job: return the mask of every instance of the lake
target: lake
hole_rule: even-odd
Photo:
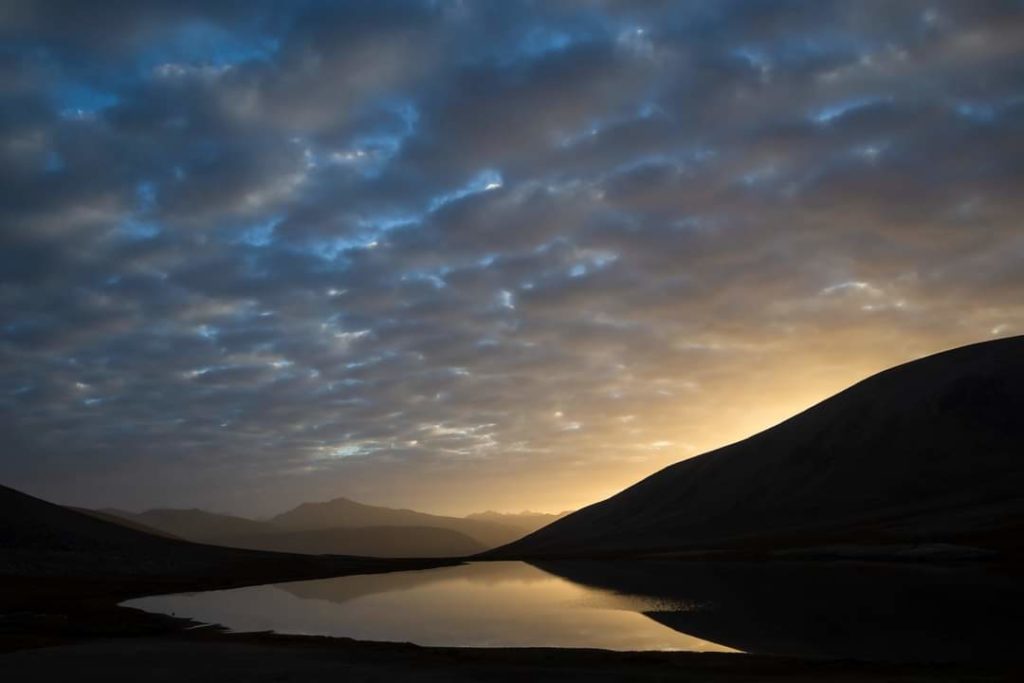
[[[562,561],[531,564],[523,562],[484,562],[432,569],[286,583],[207,592],[146,597],[127,601],[126,606],[220,624],[232,630],[337,636],[374,641],[410,642],[428,646],[586,647],[619,650],[672,650],[732,652],[886,660],[958,660],[1015,658],[1021,648],[1018,635],[1024,608],[1020,577],[976,569],[836,563],[704,563],[673,561]]]

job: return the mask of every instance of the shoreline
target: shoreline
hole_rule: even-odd
[[[85,636],[25,644],[20,648],[0,650],[0,674],[8,680],[102,680],[107,681],[136,680],[140,671],[146,671],[150,683],[187,680],[308,681],[359,680],[516,681],[613,680],[660,681],[672,679],[727,682],[775,680],[800,681],[951,681],[969,682],[1022,680],[1024,664],[972,663],[899,663],[801,658],[748,654],[648,651],[617,651],[579,648],[428,647],[407,643],[363,641],[345,638],[267,633],[227,633],[215,626],[154,634],[116,637]]]

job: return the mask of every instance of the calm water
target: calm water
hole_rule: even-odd
[[[1019,578],[971,570],[843,565],[652,562],[603,562],[569,561],[535,565],[519,562],[480,563],[426,570],[287,583],[199,593],[148,597],[129,601],[128,606],[224,625],[232,630],[325,635],[441,646],[588,647],[622,650],[744,651],[757,653],[873,659],[942,660],[1015,657],[1023,648],[1018,637],[1024,608]]]
[[[188,594],[149,597],[125,603],[145,610],[186,616],[201,621],[221,624],[237,631],[272,630],[283,633],[343,636],[366,640],[411,642],[423,645],[592,647],[623,650],[654,649],[729,651],[732,649],[681,633],[648,618],[642,613],[655,609],[686,609],[687,605],[663,605],[647,597],[622,595],[606,590],[587,587],[521,562],[496,562],[396,573],[345,577]]]

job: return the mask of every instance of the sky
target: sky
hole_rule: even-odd
[[[135,509],[174,505],[265,516],[305,501],[337,497],[452,514],[489,509],[558,511],[600,500],[661,467],[755,433],[881,369],[952,346],[1024,332],[1024,2],[511,1],[71,2],[0,0],[0,482],[62,503]]]

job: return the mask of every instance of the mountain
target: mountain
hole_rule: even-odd
[[[89,513],[135,528],[197,542],[229,547],[293,553],[351,555],[374,557],[455,557],[475,554],[523,535],[510,530],[489,546],[458,530],[423,524],[340,525],[328,527],[283,526],[271,521],[260,521],[234,516],[212,513],[197,509],[154,509],[136,513],[113,509],[105,509]],[[490,525],[473,525],[469,528],[491,532]],[[412,522],[421,519],[405,516]]]
[[[229,536],[219,539],[218,544],[232,547],[300,553],[321,554],[343,554],[373,557],[454,557],[474,555],[487,549],[484,545],[464,534],[448,529],[433,527],[384,526],[380,527],[348,527],[292,531],[276,531],[246,536]]]
[[[297,553],[362,555],[381,557],[454,557],[474,554],[507,543],[560,519],[570,513],[539,513],[527,511],[517,513],[481,512],[458,518],[361,504],[343,497],[326,503],[304,504],[269,521],[260,521],[196,509],[159,508],[136,513],[113,508],[79,511],[150,533],[223,546]]]
[[[357,558],[315,556],[264,552],[209,546],[153,535],[38,499],[0,485],[0,576],[13,577],[93,578],[195,580],[211,580],[241,582],[245,580],[323,576],[351,571],[356,567],[374,568],[380,566],[379,562]]]
[[[397,509],[367,505],[344,498],[337,498],[330,501],[317,503],[305,503],[270,520],[273,525],[284,530],[303,531],[344,527],[431,527],[450,530],[466,535],[488,548],[493,548],[510,542],[524,535],[517,528],[492,521],[442,516],[424,513],[406,509]]]
[[[491,557],[549,557],[656,553],[717,548],[777,548],[803,546],[941,543],[983,547],[1014,554],[1024,551],[1024,353],[1024,337],[1014,337],[953,349],[881,372],[770,429],[739,442],[665,468],[611,498],[578,511],[514,543],[490,553]]]
[[[560,513],[540,513],[528,511],[517,513],[504,513],[492,511],[486,511],[479,513],[474,513],[466,516],[466,519],[495,523],[514,528],[524,535],[532,532],[568,515],[571,511],[564,511]]]

